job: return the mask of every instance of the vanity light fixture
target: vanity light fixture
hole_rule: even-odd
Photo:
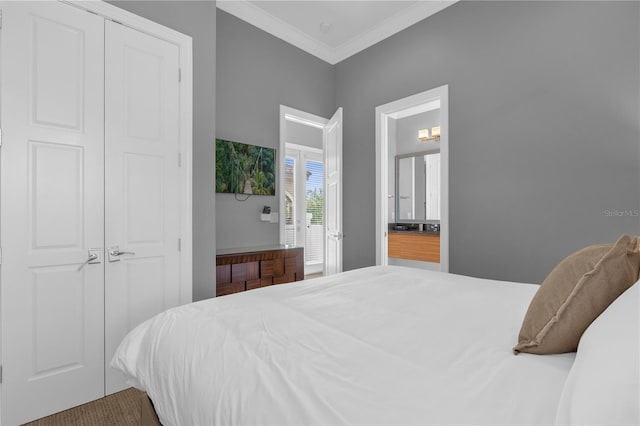
[[[431,128],[431,136],[429,136],[429,129],[420,129],[418,132],[418,139],[422,142],[426,142],[432,140],[436,141],[440,141],[440,137],[441,135],[440,130],[440,126],[435,126]]]

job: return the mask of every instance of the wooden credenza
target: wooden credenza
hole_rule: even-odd
[[[296,246],[273,245],[271,246],[263,246],[232,249],[221,249],[217,251],[216,260],[216,296],[220,296],[272,285],[297,281],[304,279],[304,248]]]

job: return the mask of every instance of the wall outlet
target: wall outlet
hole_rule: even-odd
[[[270,223],[279,223],[279,216],[278,212],[272,212],[270,215]]]
[[[270,222],[271,220],[271,214],[260,213],[260,220],[263,222]]]

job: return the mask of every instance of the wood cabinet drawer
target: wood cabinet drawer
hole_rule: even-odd
[[[231,282],[231,265],[218,265],[216,268],[216,283],[219,284],[226,284]]]
[[[245,282],[235,282],[231,283],[217,283],[216,290],[216,296],[226,295],[235,293],[245,291]]]
[[[295,273],[290,273],[292,274],[287,274],[279,276],[273,277],[273,283],[276,284],[280,284],[287,283],[295,281]]]
[[[279,276],[284,274],[285,268],[284,262],[285,258],[276,258],[278,259],[266,260],[260,262],[260,276],[262,277]]]
[[[388,257],[440,263],[440,235],[412,233],[390,233],[388,236]]]
[[[285,258],[285,264],[284,273],[288,275],[291,274],[295,274],[296,271],[298,266],[297,263],[298,258],[296,257]]]
[[[259,266],[259,262],[255,262],[237,263],[231,265],[231,280],[234,282],[247,281],[256,279],[260,278]]]
[[[261,286],[261,279],[256,279],[252,280],[246,281],[246,290],[250,290],[258,288],[262,287]]]

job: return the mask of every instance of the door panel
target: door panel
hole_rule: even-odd
[[[126,135],[130,138],[142,139],[158,143],[162,143],[161,134],[162,109],[161,107],[163,70],[161,54],[151,51],[140,50],[136,46],[126,45],[122,47],[124,79],[124,101],[126,124]]]
[[[74,248],[78,249],[82,247],[83,225],[82,220],[84,203],[83,188],[83,175],[84,153],[82,147],[51,143],[28,141],[29,175],[30,184],[29,205],[28,210],[33,216],[30,222],[31,250],[37,251],[43,249],[65,248],[69,249]],[[58,226],[51,226],[53,221]]]
[[[79,28],[39,16],[31,16],[34,41],[33,48],[33,104],[32,115],[33,123],[77,130],[81,130],[83,118],[83,109],[82,105],[84,76],[83,61],[84,57],[83,51],[85,42],[84,31]],[[58,78],[65,75],[69,77],[65,79]]]
[[[80,268],[87,258],[89,248],[103,248],[104,196],[103,190],[104,108],[103,86],[104,58],[103,19],[58,2],[6,2],[2,4],[3,20],[1,47],[3,59],[1,85],[3,106],[1,116],[3,135],[1,162],[1,226],[3,264],[1,270],[2,354],[3,372],[2,395],[2,424],[23,423],[101,397],[104,392],[104,295],[104,263],[88,264]]]
[[[124,212],[126,212],[125,236],[128,240],[120,242],[127,247],[140,244],[163,244],[163,224],[164,220],[163,197],[164,178],[163,161],[163,156],[154,156],[137,153],[123,153],[124,167]]]
[[[127,286],[127,301],[130,305],[127,308],[126,328],[131,329],[152,316],[162,311],[167,304],[167,293],[166,284],[164,281],[164,261],[163,257],[149,257],[140,259],[132,259],[122,264],[124,268]],[[139,302],[144,300],[144,304]]]
[[[325,192],[326,196],[325,209],[326,238],[325,253],[325,267],[324,276],[342,272],[342,240],[343,236],[342,227],[342,108],[339,108],[327,124],[323,132],[323,138],[325,161]]]
[[[132,253],[121,255],[106,264],[105,313],[106,327],[105,332],[107,365],[124,335],[139,323],[164,310],[179,304],[179,231],[180,227],[179,188],[179,115],[178,48],[174,45],[112,22],[106,22],[105,119],[105,190],[108,201],[105,213],[105,236],[107,248],[118,246],[120,251]],[[107,366],[106,373],[106,393],[110,394],[126,387],[123,376]]]
[[[84,287],[82,273],[78,273],[76,265],[68,266],[42,267],[31,271],[31,288],[33,312],[35,312],[32,332],[34,345],[34,377],[39,378],[73,369],[80,368],[85,363],[82,344]],[[66,306],[65,311],[60,311],[59,306]],[[55,333],[49,333],[51,329],[59,330]]]

